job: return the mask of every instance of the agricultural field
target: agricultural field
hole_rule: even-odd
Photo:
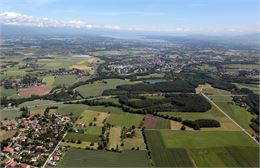
[[[251,84],[239,83],[235,83],[235,85],[239,88],[245,88],[249,89],[255,93],[258,94],[260,94],[260,85],[255,84]]]
[[[194,165],[185,148],[166,148],[166,146],[164,144],[161,134],[161,132],[159,131],[146,130],[145,133],[146,138],[149,149],[151,152],[153,163],[156,167],[194,167]]]
[[[65,140],[73,140],[77,142],[79,140],[89,142],[100,142],[100,140],[99,135],[92,134],[78,133],[70,132],[65,136]]]
[[[203,85],[199,85],[199,89],[200,88],[202,87],[202,90],[201,91],[207,95],[231,95],[231,92],[224,90],[212,87],[211,85],[207,84]]]
[[[52,86],[55,80],[55,77],[53,76],[45,76],[43,79],[43,83],[44,83],[48,86]]]
[[[226,113],[241,126],[247,130],[248,132],[253,133],[253,131],[249,125],[252,118],[256,117],[255,116],[249,112],[248,112],[246,108],[241,107],[237,105],[232,101],[232,97],[230,97],[224,96],[226,97],[220,96],[209,96],[213,101],[214,102]]]
[[[64,104],[60,105],[57,111],[57,113],[61,114],[62,115],[68,115],[72,113],[74,116],[79,117],[83,111],[87,110],[89,106],[81,104]]]
[[[108,145],[108,149],[109,149],[112,150],[110,149],[118,150],[120,149],[121,139],[121,127],[112,127],[111,129],[110,127],[109,140]]]
[[[65,155],[59,163],[58,167],[105,167],[103,166],[110,167],[146,167],[150,166],[149,161],[146,154],[146,151],[125,151],[118,153],[120,152],[112,152],[101,150],[96,151],[94,150],[86,150],[82,149],[70,148],[65,154]]]
[[[22,114],[22,112],[18,110],[10,110],[4,111],[0,110],[0,121],[2,121],[6,119],[11,120],[15,119],[16,117],[20,117]]]
[[[116,86],[125,84],[129,84],[133,83],[128,80],[116,79],[107,79],[103,81],[96,81],[96,82],[92,84],[88,84],[80,86],[77,88],[75,89],[84,97],[98,96],[102,95],[103,91],[108,89],[112,89],[116,88]]]
[[[143,126],[147,129],[170,129],[171,127],[170,122],[171,121],[160,117],[158,117],[154,116],[150,114],[147,114],[145,117]]]
[[[117,105],[121,105],[120,104],[118,100],[118,98],[105,98],[96,100],[98,102],[105,103],[109,102],[113,103]]]
[[[173,131],[169,130],[159,131],[150,131],[146,130],[145,133],[148,142],[149,148],[152,152],[152,157],[154,162],[156,166],[184,166],[188,163],[190,164],[185,166],[192,167],[196,165],[198,167],[240,167],[242,166],[253,167],[257,166],[259,161],[258,146],[253,140],[244,133],[240,131]],[[239,151],[245,151],[242,153],[235,153]],[[177,156],[173,158],[174,154],[178,154],[174,156]]]
[[[53,84],[55,86],[63,86],[61,85],[69,86],[75,83],[77,80],[78,79],[76,75],[62,75],[55,77],[55,80]]]
[[[139,150],[146,150],[146,145],[144,141],[144,139],[142,133],[140,129],[135,129],[135,133],[134,137],[130,138],[126,137],[127,138],[123,139],[122,144],[123,142],[123,147],[122,145],[123,150],[132,150],[133,148],[137,149],[135,148],[139,148]]]
[[[9,98],[16,98],[20,96],[18,95],[16,89],[5,89],[4,87],[0,87],[0,96],[3,97],[5,96]]]
[[[130,127],[134,125],[136,127],[137,127],[141,126],[144,116],[144,115],[137,114],[133,114],[124,112],[120,114],[116,113],[111,113],[109,117],[108,118],[107,122],[112,125],[124,127],[124,126],[126,127]]]
[[[247,70],[258,69],[259,69],[259,64],[227,64],[223,66],[226,68],[233,69]]]
[[[25,88],[22,88],[18,89],[18,92],[20,96],[25,97],[29,97],[33,95],[37,95],[40,96],[48,94],[52,89],[52,87],[50,86],[46,86],[42,85],[44,86],[33,86]]]
[[[202,64],[200,65],[199,65],[196,67],[202,70],[216,70],[216,67],[208,64]]]
[[[84,58],[84,60],[82,60],[70,66],[70,69],[76,69],[83,70],[91,74],[94,74],[95,72],[95,66],[101,63],[101,60],[98,58],[94,57],[90,57],[88,58]]]

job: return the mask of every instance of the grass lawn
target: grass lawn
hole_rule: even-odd
[[[125,151],[118,153],[120,152],[110,152],[102,150],[88,150],[72,148],[66,152],[64,157],[63,158],[59,163],[58,167],[112,167],[146,167],[150,166],[149,161],[146,155],[146,151]]]
[[[52,86],[55,80],[54,76],[47,76],[43,78],[43,82],[46,83],[47,86]]]
[[[121,139],[121,127],[112,127],[111,129],[110,127],[109,137],[108,148],[109,149],[120,149]]]
[[[63,85],[68,86],[69,86],[76,82],[78,78],[77,77],[76,75],[62,75],[55,77],[55,80],[53,84],[55,86]]]
[[[116,86],[125,84],[129,84],[132,83],[128,80],[116,79],[107,79],[103,81],[96,81],[96,82],[92,84],[88,84],[80,86],[77,88],[76,89],[83,97],[87,97],[96,96],[102,95],[103,91],[108,89],[112,89],[116,88]]]
[[[120,114],[115,113],[111,113],[109,117],[108,118],[107,122],[111,124],[111,125],[120,126],[130,127],[134,125],[135,127],[139,127],[140,126],[142,121],[144,117],[144,115],[137,114],[133,114],[124,112]]]

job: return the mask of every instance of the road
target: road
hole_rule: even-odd
[[[44,164],[43,164],[42,168],[44,168],[50,159],[51,157],[58,148],[60,144],[66,135],[68,133],[66,132],[63,136],[62,138],[58,143],[52,152],[48,157]]]
[[[200,94],[204,97],[212,104],[222,113],[235,124],[247,135],[252,139],[259,145],[259,143],[255,138],[250,135],[250,133],[249,133],[241,126],[235,121],[225,112],[215,103],[207,96],[202,92],[202,88]]]

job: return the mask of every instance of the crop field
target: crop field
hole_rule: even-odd
[[[188,152],[195,162],[196,166],[203,167],[214,167],[218,166],[223,167],[227,166],[232,167],[239,167],[244,166],[248,167],[252,166],[255,167],[259,161],[258,154],[259,147],[254,141],[241,131],[161,131],[161,135],[164,144],[166,148],[185,148]]]
[[[0,121],[2,121],[6,119],[12,120],[16,118],[16,117],[20,117],[22,113],[21,111],[17,110],[13,110],[9,111],[0,111]]]
[[[112,89],[116,88],[116,86],[125,84],[129,84],[132,83],[128,80],[116,79],[106,79],[108,80],[100,81],[96,81],[96,82],[92,84],[88,84],[80,86],[76,89],[83,97],[99,96],[102,95],[103,91],[108,89]]]
[[[88,126],[85,130],[84,134],[85,132],[85,134],[96,135],[98,136],[102,134],[102,127],[92,126]]]
[[[94,74],[95,70],[94,68],[95,66],[96,65],[100,63],[100,59],[99,59],[95,57],[91,57],[89,58],[85,58],[85,59],[74,64],[69,67],[72,69],[77,69],[86,71],[90,73],[90,74]]]
[[[47,86],[52,86],[55,80],[54,76],[46,76],[43,78],[43,82],[46,83]]]
[[[62,75],[55,77],[55,80],[53,84],[55,86],[63,85],[68,86],[69,86],[75,83],[77,80],[78,79],[76,75]]]
[[[205,70],[215,70],[216,68],[217,67],[207,64],[202,64],[196,67],[200,68],[198,69]]]
[[[81,115],[81,113],[87,109],[88,109],[88,106],[87,105],[79,104],[62,104],[64,105],[60,105],[57,111],[57,113],[64,115],[69,115],[71,113],[75,116],[77,117]]]
[[[133,148],[139,148],[139,150],[146,150],[146,144],[144,143],[144,139],[142,133],[140,129],[135,129],[135,136],[131,138],[127,138],[123,139],[123,144],[124,144],[122,148],[124,149],[122,150],[131,150]]]
[[[165,76],[165,74],[163,73],[154,73],[152,74],[151,74],[143,76],[137,76],[137,79],[141,79],[141,78],[145,79],[145,78],[149,79],[150,78],[161,78]]]
[[[88,150],[72,148],[67,151],[65,155],[59,163],[58,167],[105,167],[103,166],[110,167],[146,167],[150,166],[149,161],[146,155],[146,151],[125,151],[118,153],[120,152],[110,152],[102,150]]]
[[[136,114],[132,114],[124,112],[124,113],[119,114],[113,113],[112,112],[108,118],[107,122],[111,124],[111,125],[120,126],[130,127],[134,125],[135,127],[139,127],[140,126],[142,121],[144,117],[144,115]]]
[[[154,129],[156,125],[157,116],[156,118],[154,115],[148,114],[145,116],[145,118],[143,126],[147,129]]]
[[[218,106],[234,120],[241,126],[247,130],[248,132],[252,133],[253,131],[249,125],[252,118],[254,118],[254,115],[253,115],[244,108],[237,105],[233,102],[231,97],[225,98],[227,97],[219,96],[215,97],[214,95],[214,97],[210,97]],[[227,101],[225,100],[228,99]]]
[[[5,96],[9,98],[14,98],[19,97],[17,93],[16,89],[5,89],[4,87],[0,87],[0,96],[3,97]]]
[[[66,140],[73,140],[77,141],[79,140],[89,142],[99,142],[100,140],[99,135],[91,134],[79,133],[69,132],[65,137]]]
[[[40,96],[48,94],[52,89],[52,87],[50,86],[30,86],[32,87],[24,88],[20,88],[18,91],[20,96],[27,97],[34,95],[36,95]]]
[[[169,148],[165,147],[160,131],[154,131],[149,130],[145,131],[145,137],[146,135],[148,145],[152,155],[152,158],[154,162],[155,166],[160,167],[192,167],[194,166],[191,159],[188,154],[184,147],[180,148]]]
[[[90,110],[85,110],[80,116],[78,120],[76,122],[78,125],[79,123],[83,124],[83,123],[88,125],[89,123],[94,121],[94,118],[96,118],[98,114],[98,112]]]
[[[111,128],[110,129],[109,138],[108,147],[107,145],[108,149],[112,150],[111,149],[113,148],[114,149],[119,149],[121,142],[121,127],[113,127]]]
[[[162,118],[158,117],[158,119],[156,121],[155,129],[170,129],[171,128],[170,124],[170,120],[169,120]]]

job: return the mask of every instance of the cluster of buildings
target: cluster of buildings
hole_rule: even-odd
[[[36,115],[26,118],[21,118],[17,119],[11,124],[4,125],[3,123],[1,126],[1,130],[7,130],[16,128],[17,132],[12,138],[6,139],[2,141],[0,157],[1,157],[1,160],[5,160],[4,165],[6,167],[17,167],[21,166],[25,167],[25,165],[29,166],[40,167],[46,162],[50,154],[56,147],[59,142],[63,137],[66,132],[69,128],[71,119],[69,116],[63,116],[55,114],[45,114],[43,115]],[[63,150],[62,148],[57,148],[60,149],[55,151],[51,158],[52,162],[58,161],[61,155]]]

